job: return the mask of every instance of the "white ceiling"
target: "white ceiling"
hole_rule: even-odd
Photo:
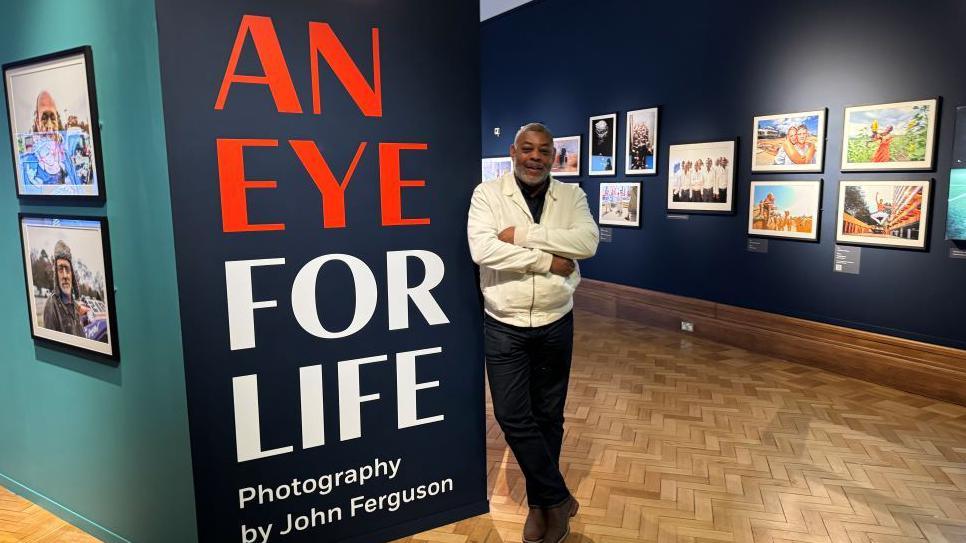
[[[480,20],[483,21],[519,6],[529,2],[531,0],[480,0]]]

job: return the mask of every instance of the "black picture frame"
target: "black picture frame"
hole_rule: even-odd
[[[924,179],[902,180],[862,179],[840,179],[839,184],[835,215],[835,244],[840,245],[871,247],[928,252],[930,240],[930,224],[934,210],[935,178]],[[920,234],[914,243],[906,242],[897,237],[881,238],[870,237],[864,238],[860,235],[855,235],[844,231],[843,225],[845,212],[845,190],[847,186],[865,185],[882,186],[896,186],[904,183],[912,183],[921,184],[925,193],[922,197],[919,221]],[[876,239],[884,240],[876,243]]]
[[[603,181],[598,184],[598,191],[597,220],[599,227],[610,227],[640,229],[643,223],[643,183],[638,180],[628,180],[626,181]],[[622,222],[604,222],[601,212],[603,205],[603,193],[606,185],[632,185],[637,188],[636,199],[636,219],[634,223],[630,224],[625,224]]]
[[[749,184],[749,213],[747,229],[747,236],[753,238],[777,239],[811,243],[820,243],[823,208],[824,179],[816,180],[752,180]],[[810,237],[763,233],[763,230],[753,230],[753,210],[755,203],[754,189],[756,184],[785,185],[817,185],[817,190],[815,212],[815,217],[813,218],[814,238]]]
[[[113,272],[108,221],[105,217],[21,212],[18,217],[21,245],[21,257],[23,261],[25,293],[27,298],[28,320],[30,326],[32,339],[36,342],[64,350],[80,353],[98,361],[110,361],[116,363],[120,360]],[[85,328],[83,333],[107,333],[107,341],[103,342],[93,339],[59,331],[39,325],[40,320],[38,316],[42,311],[36,302],[37,294],[33,291],[38,290],[33,279],[34,271],[30,256],[31,249],[37,249],[31,244],[30,236],[27,232],[27,221],[50,221],[50,226],[37,224],[38,227],[57,227],[61,222],[71,223],[76,221],[96,225],[103,264],[104,300],[87,300],[84,306],[96,312],[92,302],[104,303],[107,316],[105,326],[99,326],[94,318]],[[75,281],[74,288],[78,289],[76,281],[79,256],[72,248],[72,276]],[[85,230],[76,224],[75,229]],[[54,296],[52,291],[47,297]],[[108,347],[101,348],[102,343]]]
[[[668,215],[689,214],[718,215],[735,215],[737,199],[737,172],[739,165],[739,137],[727,139],[669,144],[667,153],[668,159],[667,165],[668,171],[666,189],[666,211]],[[725,207],[717,208],[672,207],[674,175],[673,169],[674,161],[673,151],[679,151],[671,148],[677,147],[710,145],[732,143],[731,170],[728,193],[728,202]],[[696,202],[682,202],[690,205]]]
[[[106,192],[97,98],[92,47],[86,45],[4,64],[2,65],[4,93],[8,112],[7,118],[15,189],[18,198],[27,203],[100,204],[106,202]],[[15,121],[16,113],[15,104],[23,101],[16,99],[16,88],[11,89],[11,78],[19,76],[19,71],[58,61],[66,61],[75,58],[83,61],[85,70],[87,104],[90,117],[86,122],[90,145],[89,156],[85,155],[82,148],[79,160],[81,164],[88,163],[89,172],[94,178],[90,185],[97,188],[95,194],[30,193],[23,190],[27,185],[22,181],[21,154],[18,148],[18,128]],[[76,119],[75,131],[66,126],[57,133],[69,143],[71,139],[84,141],[84,119]],[[75,178],[81,175],[73,158],[75,153],[62,147],[61,152],[65,154],[62,167],[66,166],[71,176]],[[70,115],[66,120],[60,119],[59,112],[53,105],[55,99],[48,94],[52,109],[56,110],[59,123],[70,122]],[[86,184],[56,184],[43,186],[78,187]],[[33,99],[36,104],[40,98],[39,94]]]
[[[587,156],[586,154],[587,174],[590,177],[617,176],[617,169],[616,154],[618,138],[618,127],[617,112],[593,116],[588,119]],[[595,121],[610,121],[610,150],[608,155],[594,155],[595,139]],[[599,170],[595,169],[594,162],[595,156],[605,157],[609,159],[610,163],[610,169]]]
[[[625,112],[625,123],[624,170],[624,176],[654,176],[658,175],[659,163],[660,133],[661,125],[660,121],[662,109],[661,105],[656,105],[645,108]],[[630,144],[632,140],[631,127],[632,129],[631,116],[636,113],[648,112],[654,110],[654,125],[653,166],[650,170],[646,169],[635,169],[631,168]]]

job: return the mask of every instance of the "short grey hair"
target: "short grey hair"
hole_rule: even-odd
[[[554,137],[552,133],[544,124],[537,122],[531,122],[520,127],[514,138],[514,145],[525,132],[537,132],[546,134],[552,141]]]

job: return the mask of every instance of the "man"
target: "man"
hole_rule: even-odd
[[[48,91],[42,90],[38,95],[36,100],[32,130],[35,133],[47,133],[65,130],[59,112],[51,95]]]
[[[715,183],[714,174],[712,171],[712,161],[710,157],[707,157],[704,164],[706,169],[702,173],[702,196],[704,202],[713,202],[714,191]]]
[[[578,504],[567,488],[558,466],[563,434],[563,412],[567,391],[573,342],[572,294],[580,280],[575,261],[595,255],[600,232],[589,210],[585,193],[577,186],[558,182],[549,176],[555,153],[552,133],[540,123],[530,123],[521,128],[509,149],[514,168],[495,182],[476,186],[468,216],[468,238],[472,258],[480,267],[480,283],[484,299],[484,351],[495,415],[525,476],[529,511],[522,540],[527,543],[560,543],[569,533],[569,518],[577,513]]]
[[[44,328],[77,336],[84,337],[83,327],[81,321],[81,314],[87,310],[77,301],[78,291],[74,275],[74,270],[71,249],[60,239],[55,245],[53,263],[54,292],[49,296],[44,308],[43,323]]]
[[[719,165],[716,178],[717,179],[716,188],[721,202],[728,202],[728,190],[731,177],[728,172],[729,159],[723,156],[719,158]]]
[[[703,202],[702,192],[704,184],[702,173],[704,169],[704,160],[698,159],[694,165],[694,169],[691,174],[691,197],[690,201],[695,202]]]

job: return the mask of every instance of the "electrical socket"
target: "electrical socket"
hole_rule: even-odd
[[[694,332],[694,325],[692,322],[688,321],[681,321],[681,330],[687,332]]]

